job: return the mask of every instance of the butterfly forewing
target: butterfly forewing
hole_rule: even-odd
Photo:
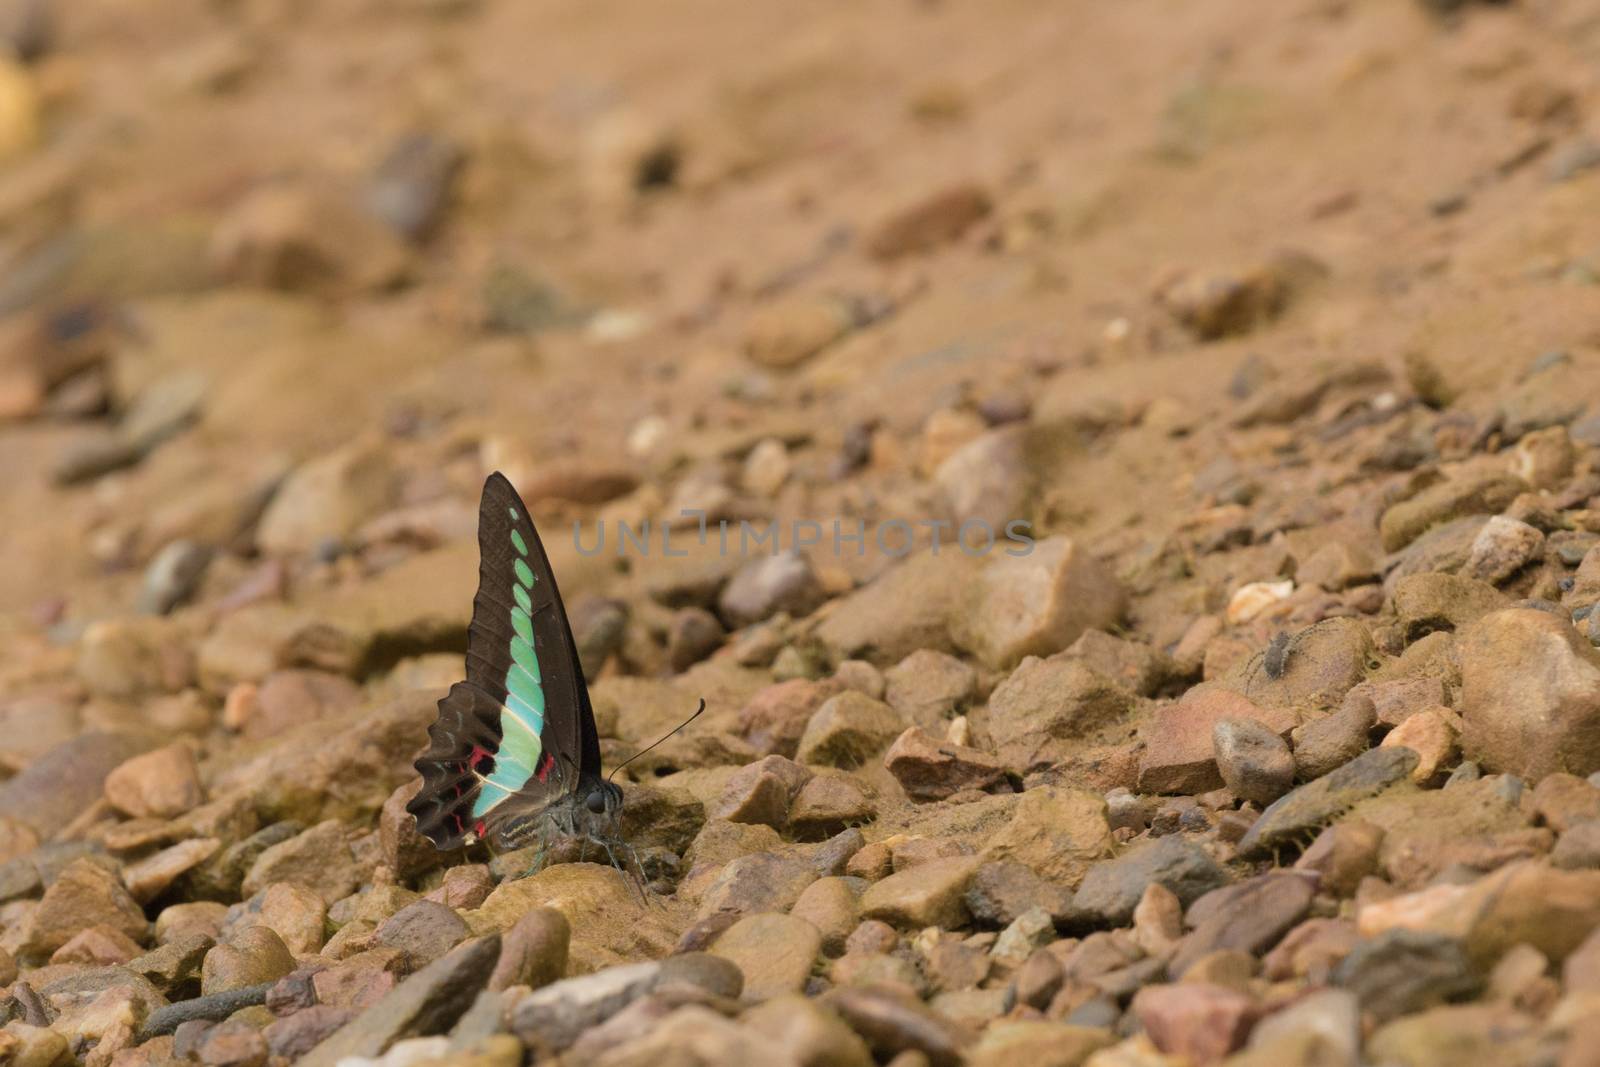
[[[408,806],[425,835],[440,849],[456,847],[472,839],[490,837],[511,817],[536,812],[600,772],[599,745],[586,685],[567,618],[546,553],[526,509],[509,481],[496,471],[485,483],[479,517],[480,576],[469,633],[465,682],[458,682],[441,702],[439,718],[430,729],[430,749],[416,762],[424,785]]]

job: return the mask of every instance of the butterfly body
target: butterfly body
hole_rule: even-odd
[[[485,482],[479,519],[480,577],[469,633],[465,680],[455,683],[439,705],[439,717],[429,730],[430,748],[415,762],[424,784],[407,806],[421,832],[441,851],[485,841],[498,848],[513,848],[557,835],[577,837],[608,846],[615,840],[622,789],[603,779],[598,737],[586,682],[551,566],[526,509],[508,480],[496,472]]]

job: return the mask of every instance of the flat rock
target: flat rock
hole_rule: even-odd
[[[720,997],[737,998],[743,989],[743,977],[735,963],[701,953],[688,953],[663,960],[610,967],[596,973],[560,981],[523,997],[509,1011],[511,1029],[532,1048],[559,1051],[569,1047],[586,1031],[605,1022],[632,1003],[660,988],[683,984]]]
[[[1414,1013],[1445,1002],[1470,996],[1480,989],[1483,983],[1458,939],[1440,933],[1395,929],[1359,943],[1333,970],[1332,983],[1357,995],[1363,1008],[1382,1021]]]
[[[0,816],[17,819],[45,839],[55,834],[81,814],[94,800],[102,796],[106,777],[126,760],[155,746],[154,735],[93,731],[54,746],[17,775],[0,784]]]
[[[1213,892],[1192,905],[1185,920],[1195,927],[1184,939],[1170,965],[1170,973],[1180,977],[1201,958],[1219,950],[1231,950],[1254,955],[1262,955],[1307,914],[1315,892],[1315,878],[1294,873],[1273,872]]]
[[[1114,927],[1126,925],[1133,918],[1135,910],[1150,885],[1160,885],[1175,894],[1181,905],[1186,906],[1205,894],[1228,883],[1228,875],[1201,847],[1177,835],[1169,835],[1141,845],[1113,859],[1103,861],[1091,866],[1073,897],[1071,912],[1074,921]]]
[[[1167,1054],[1198,1065],[1218,1063],[1230,1053],[1242,1046],[1260,1011],[1251,997],[1232,989],[1205,983],[1185,982],[1172,985],[1154,985],[1143,988],[1133,999],[1132,1009],[1155,1047]]]
[[[177,743],[133,757],[120,765],[106,777],[105,796],[112,806],[125,815],[137,818],[171,818],[182,814],[199,805],[204,799],[192,746],[184,743]]]
[[[830,603],[814,633],[836,659],[864,659],[880,666],[888,666],[923,648],[950,653],[956,650],[950,634],[951,619],[967,608],[968,598],[980,565],[977,559],[947,549],[936,555],[929,551],[917,552],[889,569],[867,585]]]
[[[492,973],[501,947],[498,934],[468,941],[409,977],[384,998],[339,1029],[298,1062],[309,1067],[334,1067],[347,1057],[378,1056],[399,1039],[445,1032],[469,1007]]]
[[[1377,795],[1392,785],[1409,777],[1418,762],[1417,754],[1403,747],[1371,749],[1323,777],[1297,788],[1268,807],[1250,828],[1238,846],[1241,854],[1247,856],[1264,855],[1330,823],[1361,801]]]
[[[910,798],[917,801],[941,800],[963,790],[986,790],[1007,780],[1007,768],[997,757],[973,748],[933,737],[915,725],[899,736],[884,757],[884,765]]]
[[[142,909],[128,892],[119,878],[98,862],[85,858],[73,861],[57,875],[26,920],[21,933],[19,948],[22,953],[47,956],[63,946],[82,929],[103,924],[137,942],[147,942],[150,930]]]
[[[1269,804],[1292,788],[1295,775],[1295,762],[1288,745],[1279,734],[1256,720],[1229,718],[1218,721],[1213,730],[1214,754],[1223,782],[1236,797],[1262,805]]]
[[[1385,551],[1393,552],[1403,548],[1431,527],[1469,515],[1479,514],[1492,515],[1501,511],[1528,487],[1519,477],[1503,473],[1486,473],[1439,483],[1387,509],[1380,520],[1380,534]]]
[[[1293,712],[1280,708],[1262,708],[1243,696],[1219,686],[1203,684],[1192,688],[1179,702],[1154,709],[1140,733],[1146,744],[1139,763],[1138,788],[1140,792],[1197,794],[1224,785],[1217,763],[1214,735],[1217,725],[1227,719],[1255,721],[1279,736],[1287,736],[1298,720]]]

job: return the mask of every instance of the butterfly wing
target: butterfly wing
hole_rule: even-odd
[[[479,519],[480,579],[470,626],[465,681],[456,683],[439,705],[439,717],[430,729],[430,748],[415,762],[424,784],[408,806],[423,834],[442,850],[490,836],[511,817],[537,812],[601,771],[599,745],[586,683],[562,601],[546,553],[525,507],[508,480],[497,471],[485,481]]]

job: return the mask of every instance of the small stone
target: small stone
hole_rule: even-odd
[[[932,479],[941,492],[955,528],[958,552],[985,554],[1017,528],[1013,525],[1025,514],[1034,479],[1029,463],[1025,427],[1010,426],[986,432],[956,449],[935,469]]]
[[[1227,883],[1227,874],[1202,848],[1180,836],[1170,835],[1141,845],[1120,856],[1092,865],[1073,897],[1072,916],[1096,925],[1123,926],[1131,920],[1148,887],[1156,884],[1172,892],[1183,907]]]
[[[49,960],[53,964],[70,964],[77,963],[98,966],[126,963],[142,954],[142,950],[138,943],[116,928],[102,924],[97,924],[80,931],[53,953]]]
[[[737,966],[728,960],[702,953],[686,953],[666,960],[610,967],[602,971],[557,982],[522,998],[510,1011],[511,1030],[531,1046],[558,1051],[568,1048],[585,1032],[594,1028],[656,989],[678,984],[692,986],[713,996],[736,998],[743,988],[743,977]]]
[[[252,864],[243,881],[243,893],[252,895],[273,882],[292,882],[311,889],[329,903],[348,895],[360,883],[355,859],[349,847],[347,826],[336,820],[327,820],[289,839],[267,847]]]
[[[1315,871],[1321,876],[1320,889],[1339,897],[1353,896],[1361,880],[1376,873],[1384,834],[1383,828],[1355,819],[1346,819],[1323,830],[1295,863],[1295,869]]]
[[[680,673],[710,656],[724,641],[726,633],[720,621],[710,612],[698,607],[687,607],[674,613],[668,632],[667,652],[669,665],[674,672]]]
[[[788,821],[790,830],[797,840],[816,841],[829,838],[853,826],[865,825],[876,818],[877,808],[870,790],[853,778],[843,775],[825,774],[814,777],[804,784],[791,802]]]
[[[1567,428],[1558,425],[1529,433],[1521,438],[1512,452],[1511,471],[1536,491],[1555,491],[1571,476],[1577,454]]]
[[[1121,1067],[1104,1059],[1094,1059],[1096,1053],[1111,1046],[1116,1038],[1108,1028],[1050,1021],[1028,1020],[998,1020],[985,1029],[981,1038],[968,1057],[968,1063],[975,1067],[1012,1067],[1024,1063],[1034,1067],[1078,1067],[1092,1062],[1103,1067]]]
[[[234,933],[229,943],[215,945],[206,955],[202,970],[201,982],[203,995],[225,993],[275,981],[291,972],[295,966],[294,958],[277,934],[265,926],[250,926]]]
[[[1600,818],[1600,788],[1588,781],[1569,774],[1559,773],[1544,777],[1534,789],[1531,800],[1534,810],[1546,824],[1559,833],[1579,825]]]
[[[123,880],[130,894],[141,904],[155,900],[180,878],[218,853],[222,844],[217,838],[198,838],[182,842],[159,851],[126,866],[123,871]]]
[[[107,776],[105,786],[106,799],[120,812],[136,818],[171,818],[184,813],[199,805],[204,799],[192,746],[180,742],[131,758]]]
[[[964,1051],[972,1040],[968,1032],[920,1003],[914,998],[890,988],[838,988],[823,998],[824,1006],[838,1013],[853,1030],[864,1039],[882,1063],[908,1050],[919,1052],[931,1067],[958,1067],[963,1061]]]
[[[1157,708],[1141,732],[1146,742],[1139,768],[1138,789],[1142,792],[1181,793],[1196,794],[1225,784],[1217,765],[1215,731],[1218,723],[1232,718],[1260,723],[1264,729],[1276,735],[1288,734],[1296,721],[1293,713],[1282,709],[1260,707],[1241,695],[1204,683],[1189,690],[1177,704]],[[1272,774],[1281,777],[1282,767],[1273,767]]]
[[[1561,834],[1550,854],[1551,865],[1559,869],[1600,869],[1600,818],[1575,825]]]
[[[1038,905],[1026,910],[1004,928],[996,939],[991,952],[994,959],[1007,963],[1016,964],[1031,956],[1034,951],[1052,942],[1056,937],[1054,916],[1045,908]]]
[[[1297,788],[1268,807],[1237,846],[1240,854],[1246,856],[1258,855],[1292,842],[1308,831],[1317,829],[1332,822],[1362,800],[1375,796],[1410,775],[1418,759],[1417,754],[1403,747],[1371,749],[1328,774]]]
[[[1218,1064],[1229,1054],[1242,1046],[1260,1011],[1251,997],[1228,988],[1197,983],[1145,987],[1135,996],[1131,1009],[1156,1047],[1165,1053],[1182,1058],[1198,1066]]]
[[[164,546],[151,561],[146,570],[136,604],[136,610],[143,614],[164,615],[186,602],[195,593],[214,555],[210,548],[185,539],[179,539]]]
[[[1043,659],[1026,657],[992,693],[989,702],[989,725],[999,758],[1008,769],[1020,774],[1060,761],[1080,748],[1077,742],[1127,718],[1137,699],[1127,690],[1072,656],[1062,654]]]
[[[1355,1064],[1359,1062],[1362,1033],[1361,1011],[1358,997],[1344,990],[1324,989],[1312,993],[1262,1019],[1251,1032],[1249,1043],[1251,1049],[1273,1048],[1277,1042],[1291,1036],[1313,1035],[1334,1055],[1321,1059],[1308,1058],[1305,1067],[1315,1064]]]
[[[1408,748],[1418,754],[1418,763],[1411,773],[1411,779],[1421,785],[1430,781],[1457,755],[1458,718],[1448,709],[1443,707],[1421,711],[1408,718],[1385,737],[1382,746]]]
[[[1461,574],[1498,586],[1542,554],[1546,536],[1532,525],[1499,514],[1488,520],[1473,541],[1468,559]]]
[[[831,876],[818,879],[803,891],[790,910],[790,915],[808,921],[820,934],[822,951],[831,956],[840,955],[845,949],[847,939],[856,928],[858,921],[857,902],[864,883],[859,880],[845,877]]]
[[[470,936],[468,925],[451,909],[434,901],[418,900],[406,906],[379,924],[373,935],[373,942],[402,950],[415,968],[419,968],[441,957]]]
[[[398,488],[397,476],[387,451],[376,442],[357,442],[310,461],[291,473],[273,498],[259,524],[256,539],[263,551],[275,554],[309,553],[326,541],[344,541],[366,522],[394,505]]]
[[[967,229],[991,213],[991,202],[988,193],[978,185],[958,184],[939,191],[884,218],[867,238],[867,249],[874,258],[885,260],[926,253],[958,239]]]
[[[1508,771],[1536,781],[1561,770],[1583,777],[1600,769],[1600,655],[1559,618],[1535,610],[1511,609],[1486,616],[1461,639],[1463,747],[1465,754],[1491,770]]]
[[[873,1061],[865,1043],[835,1014],[809,999],[794,994],[769,998],[740,1015],[740,1025],[769,1039],[792,1056],[796,1067],[872,1067]]]
[[[848,770],[862,766],[898,736],[905,724],[890,706],[858,692],[847,691],[829,699],[812,715],[798,744],[797,758],[800,763],[810,766],[830,766]]]
[[[1294,591],[1295,583],[1288,579],[1276,582],[1253,582],[1240,586],[1230,598],[1225,613],[1227,624],[1236,626],[1251,622],[1268,609],[1287,599]]]
[[[378,828],[380,848],[384,863],[401,878],[413,877],[437,866],[442,856],[429,840],[418,831],[415,818],[405,807],[421,789],[421,779],[415,779],[397,788],[385,802],[379,816]]]
[[[799,617],[807,615],[823,601],[825,593],[808,558],[803,554],[792,549],[775,555],[757,557],[740,568],[724,588],[718,602],[719,613],[735,628],[757,623],[780,611]]]
[[[822,935],[810,922],[792,915],[759,913],[744,916],[716,939],[711,951],[715,955],[733,962],[744,976],[744,996],[759,1000],[802,991],[822,947]]]
[[[73,861],[58,874],[35,909],[28,916],[21,931],[20,948],[24,954],[47,955],[57,950],[83,929],[98,925],[108,926],[138,943],[148,939],[149,927],[142,910],[129,894],[118,878],[92,859],[85,858]]]
[[[269,1053],[267,1041],[260,1031],[246,1023],[229,1021],[212,1027],[200,1041],[195,1056],[208,1067],[264,1067]]]
[[[464,161],[464,153],[460,146],[449,140],[427,133],[413,133],[402,137],[390,148],[373,172],[365,196],[366,208],[407,240],[417,241],[425,238],[434,230],[448,203],[454,180]]]
[[[349,1057],[368,1057],[380,1054],[401,1037],[446,1032],[472,1004],[493,970],[500,948],[498,936],[491,935],[467,942],[412,975],[377,1003],[330,1036],[297,1062],[303,1067],[332,1067]]]
[[[913,723],[931,729],[965,710],[976,694],[977,676],[974,669],[953,656],[931,649],[920,649],[910,654],[884,674],[886,688],[883,698],[890,706]]]
[[[1405,547],[1430,528],[1464,516],[1479,514],[1493,515],[1503,510],[1528,486],[1518,477],[1502,473],[1487,473],[1439,483],[1409,499],[1393,505],[1385,511],[1380,521],[1380,533],[1385,551],[1393,552]]]
[[[1410,640],[1438,630],[1460,630],[1491,612],[1507,606],[1507,598],[1488,584],[1458,575],[1428,572],[1403,576],[1395,585],[1393,597],[1395,610],[1404,632]]]
[[[981,863],[976,858],[957,856],[932,860],[892,875],[871,885],[861,897],[860,912],[865,917],[911,927],[938,926],[955,929],[969,920],[965,899],[966,891]]]
[[[1379,568],[1371,553],[1360,545],[1341,541],[1329,541],[1300,563],[1296,571],[1296,580],[1303,586],[1316,586],[1330,592],[1338,592],[1373,581],[1379,575]]]
[[[1382,1021],[1411,1014],[1448,1001],[1473,995],[1482,985],[1459,941],[1441,934],[1397,929],[1359,943],[1333,971],[1333,983],[1356,994],[1364,1009]]]
[[[1167,956],[1182,935],[1183,901],[1174,891],[1159,883],[1147,885],[1132,915],[1134,939],[1149,957]]]
[[[1044,880],[1027,865],[1011,861],[984,862],[973,876],[965,895],[965,902],[976,923],[991,927],[1008,927],[1033,908],[1043,908],[1053,921],[1069,915],[1072,895],[1066,888]]]
[[[1292,788],[1295,775],[1295,760],[1283,738],[1260,722],[1252,719],[1229,718],[1219,720],[1213,728],[1213,740],[1216,763],[1224,783],[1237,797],[1265,806]]]
[[[501,954],[486,986],[491,990],[502,990],[517,986],[526,986],[537,990],[560,979],[566,972],[572,930],[564,916],[553,908],[539,907],[531,910],[521,917],[503,936]]]
[[[276,182],[251,191],[220,223],[212,236],[211,257],[217,272],[235,281],[288,291],[341,295],[384,288],[394,283],[407,268],[408,257],[400,238],[351,199],[330,191]]]
[[[787,825],[790,803],[812,774],[809,770],[781,756],[769,756],[741,769],[729,779],[718,802],[708,814],[713,818],[739,823],[761,824],[778,828]]]
[[[1006,768],[996,757],[978,750],[931,737],[920,727],[913,726],[899,736],[884,757],[884,765],[911,799],[924,802],[946,799],[955,793],[967,790],[986,790],[1007,780]]]
[[[746,458],[741,477],[742,483],[746,490],[760,497],[770,498],[775,496],[789,476],[790,464],[787,448],[781,440],[774,438],[766,438],[756,444]]]
[[[1314,879],[1292,873],[1274,872],[1215,891],[1191,906],[1186,921],[1195,928],[1184,940],[1170,967],[1172,975],[1180,976],[1198,959],[1219,949],[1229,949],[1255,954],[1266,952],[1308,912],[1314,893]]]
[[[1376,722],[1376,714],[1373,699],[1352,693],[1337,711],[1297,727],[1292,731],[1293,749],[1297,773],[1301,779],[1314,780],[1328,774],[1366,752],[1370,746],[1369,734]]]
[[[797,367],[846,336],[856,326],[857,316],[850,303],[833,296],[797,295],[759,307],[746,325],[743,346],[745,354],[756,365],[778,370]]]
[[[1031,655],[1048,656],[1072,644],[1085,630],[1115,627],[1126,608],[1126,593],[1113,574],[1069,538],[1058,536],[1037,541],[1026,554],[994,556],[980,569],[969,599],[969,609],[956,615],[950,625],[953,639],[989,666],[1007,670]]]

